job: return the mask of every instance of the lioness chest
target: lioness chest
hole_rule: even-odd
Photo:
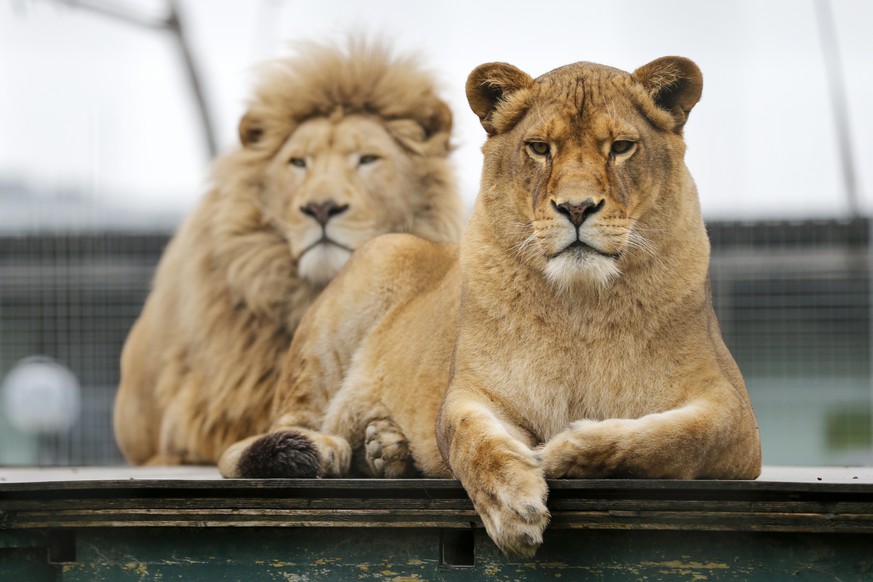
[[[670,408],[679,396],[676,392],[674,379],[680,372],[669,364],[657,350],[640,343],[633,333],[621,338],[592,342],[581,342],[565,330],[548,330],[535,339],[528,332],[524,347],[496,333],[491,335],[492,341],[480,346],[478,364],[485,375],[484,390],[500,400],[519,425],[525,427],[538,442],[545,442],[576,420],[602,420],[610,418],[635,418]]]

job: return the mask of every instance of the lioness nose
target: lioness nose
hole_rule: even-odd
[[[577,204],[566,202],[560,204],[552,203],[558,213],[566,215],[570,222],[577,228],[583,224],[588,217],[597,212],[604,206],[604,199],[596,204],[590,197],[582,202]]]
[[[344,212],[349,208],[349,204],[339,205],[334,200],[328,200],[323,202],[310,202],[300,208],[301,212],[314,218],[323,226],[333,217]]]

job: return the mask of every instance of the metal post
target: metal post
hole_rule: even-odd
[[[835,25],[830,0],[816,0],[815,5],[820,34],[825,70],[827,75],[837,139],[838,151],[850,214],[852,218],[860,216],[861,212],[854,161],[854,154],[848,117],[848,108],[845,79],[843,73]]]

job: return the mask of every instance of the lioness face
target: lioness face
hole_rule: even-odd
[[[593,95],[588,96],[592,102],[585,107],[582,96],[568,102],[554,100],[551,89],[533,103],[532,114],[526,115],[511,138],[516,140],[517,162],[525,167],[532,187],[524,191],[524,197],[529,199],[533,242],[545,261],[544,270],[548,279],[558,287],[565,287],[581,279],[604,284],[620,273],[619,262],[631,239],[636,199],[631,177],[640,138],[639,121],[632,116],[615,116]],[[587,115],[578,113],[584,108]]]
[[[549,281],[561,290],[583,283],[606,286],[638,256],[655,252],[649,237],[659,226],[663,194],[661,184],[666,183],[673,170],[670,159],[681,159],[683,144],[680,135],[670,129],[656,127],[665,119],[650,119],[640,101],[650,98],[641,83],[628,73],[587,63],[565,66],[534,80],[510,65],[491,64],[484,81],[473,74],[467,92],[491,136],[485,146],[485,174],[504,187],[485,198],[484,203],[490,206],[489,215],[503,216],[504,234],[518,251],[519,257],[541,270]],[[476,94],[477,84],[486,94]]]
[[[378,121],[362,116],[349,116],[336,119],[322,117],[303,122],[288,139],[272,162],[267,174],[268,189],[272,191],[275,208],[270,208],[282,217],[285,222],[292,256],[298,263],[298,275],[317,285],[324,285],[331,280],[357,247],[378,234],[409,230],[412,219],[409,197],[403,193],[414,191],[415,186],[407,154]]]

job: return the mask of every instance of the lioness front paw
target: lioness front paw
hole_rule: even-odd
[[[396,478],[414,477],[419,473],[414,465],[413,458],[408,441],[398,426],[391,419],[379,419],[370,422],[365,431],[365,457],[373,477]]]
[[[569,442],[565,431],[564,433],[560,433],[547,443],[541,445],[537,452],[542,462],[542,467],[545,477],[549,479],[554,479],[570,477],[569,472],[574,465],[575,457],[575,447]],[[573,477],[585,477],[580,474]]]
[[[511,557],[532,557],[543,541],[542,534],[549,522],[550,516],[546,503],[548,492],[546,482],[539,470],[525,470],[514,472],[506,468],[498,473],[505,477],[487,489],[468,491],[489,535],[502,552]]]
[[[596,421],[582,420],[571,423],[569,428],[556,435],[548,442],[541,446],[538,452],[542,460],[542,468],[547,479],[564,478],[599,478],[656,477],[663,466],[655,467],[650,471],[638,472],[643,465],[638,463],[636,467],[624,463],[624,449],[616,435],[621,434],[621,423],[628,422],[622,419],[614,419],[605,421]]]

